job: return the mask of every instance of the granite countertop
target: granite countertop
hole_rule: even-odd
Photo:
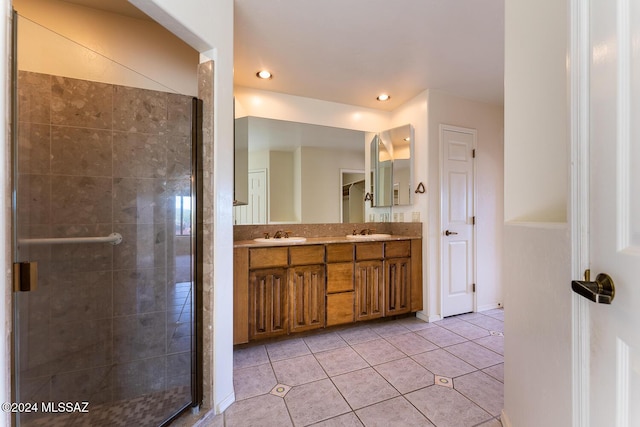
[[[303,242],[287,242],[286,238],[277,239],[273,238],[269,239],[272,242],[258,242],[251,240],[234,241],[234,248],[251,247],[262,247],[285,246],[296,246],[320,244],[343,243],[371,242],[378,241],[392,241],[416,239],[421,239],[421,236],[391,235],[387,237],[368,238],[354,239],[348,238],[344,236],[310,237]]]

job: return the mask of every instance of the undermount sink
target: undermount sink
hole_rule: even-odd
[[[275,244],[296,243],[305,242],[307,239],[304,237],[288,237],[286,238],[258,238],[252,239],[256,242],[261,243],[271,243]]]
[[[379,234],[371,234],[363,235],[359,234],[353,235],[354,234],[349,235],[345,236],[350,239],[363,240],[371,240],[375,239],[386,238],[391,236],[391,234],[377,233]]]

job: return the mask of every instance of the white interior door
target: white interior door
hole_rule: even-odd
[[[582,22],[590,28],[590,41],[583,41],[589,46],[590,62],[589,126],[590,130],[589,169],[589,267],[593,276],[598,273],[608,273],[615,283],[615,296],[611,305],[588,302],[587,319],[589,368],[583,370],[589,378],[585,383],[588,387],[588,417],[591,426],[640,426],[640,154],[640,0],[590,0],[589,23]]]
[[[447,126],[441,126],[441,144],[442,162],[441,187],[442,273],[443,317],[474,311],[475,252],[474,247],[474,198],[475,193],[474,178],[474,151],[476,135],[475,131]]]

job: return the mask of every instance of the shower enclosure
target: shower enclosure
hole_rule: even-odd
[[[17,69],[14,78],[14,270],[21,283],[14,283],[14,401],[32,405],[16,415],[16,424],[25,426],[112,425],[158,426],[171,420],[176,414],[199,403],[197,325],[197,221],[198,101],[189,96]]]

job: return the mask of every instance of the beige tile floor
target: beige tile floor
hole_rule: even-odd
[[[362,325],[264,344],[255,345],[234,351],[234,379],[236,402],[213,421],[212,425],[229,427],[270,426],[417,426],[462,427],[467,426],[500,427],[499,416],[503,406],[503,309],[478,312],[448,318],[428,324],[414,317]]]

